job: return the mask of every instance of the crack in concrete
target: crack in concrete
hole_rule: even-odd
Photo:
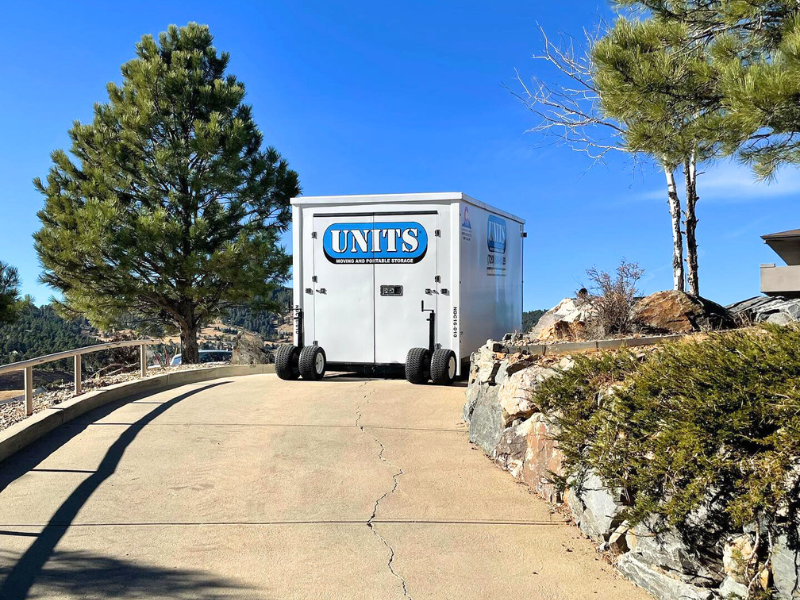
[[[414,600],[408,591],[406,581],[394,568],[395,551],[388,541],[378,533],[374,525],[374,520],[376,519],[380,504],[384,499],[395,492],[399,486],[399,477],[405,474],[402,468],[394,464],[383,456],[386,449],[383,443],[374,435],[366,431],[364,426],[360,424],[362,416],[360,403],[356,408],[357,417],[356,422],[356,426],[365,434],[370,436],[380,447],[378,458],[393,468],[398,470],[393,475],[393,479],[394,483],[392,488],[380,496],[375,502],[372,513],[366,524],[375,536],[387,547],[390,553],[389,559],[387,565],[392,575],[401,581],[404,599]],[[369,393],[362,397],[369,403],[368,399]]]

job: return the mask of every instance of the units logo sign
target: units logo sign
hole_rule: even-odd
[[[504,254],[506,250],[506,221],[493,215],[489,215],[487,229],[487,236],[488,248],[491,253]]]
[[[397,222],[393,223],[340,223],[329,226],[325,231],[323,237],[323,250],[327,260],[335,264],[411,264],[419,262],[424,258],[428,245],[428,235],[423,226],[415,222]]]
[[[507,229],[505,220],[493,215],[489,215],[487,225],[487,240],[488,252],[486,256],[486,261],[487,275],[492,276],[505,276],[507,257],[505,256],[507,243]]]

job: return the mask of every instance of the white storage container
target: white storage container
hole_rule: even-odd
[[[470,353],[488,340],[521,328],[524,220],[460,193],[430,193],[426,194],[305,197],[293,198],[293,262],[295,329],[293,350],[287,347],[275,360],[279,376],[320,378],[325,369],[377,371],[382,368],[404,368],[409,379],[419,383],[430,377],[437,383],[448,383],[467,366]]]

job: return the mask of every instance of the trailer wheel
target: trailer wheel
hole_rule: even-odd
[[[286,344],[278,347],[275,358],[275,367],[277,376],[284,380],[296,380],[300,376],[299,363],[300,349],[296,346],[290,344]]]
[[[299,362],[299,371],[304,380],[319,380],[323,378],[326,370],[326,356],[322,347],[318,346],[305,346],[300,353]]]
[[[431,366],[430,370],[432,382],[437,385],[452,385],[455,379],[457,368],[457,362],[455,353],[452,350],[442,349],[435,350],[431,360]]]
[[[431,358],[429,350],[425,348],[413,348],[408,352],[405,367],[405,374],[408,381],[414,384],[423,384],[427,382],[430,376],[431,364]]]

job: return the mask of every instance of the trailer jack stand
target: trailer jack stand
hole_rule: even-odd
[[[421,302],[421,312],[431,312],[427,320],[429,323],[429,351],[432,357],[435,347],[435,309],[425,309],[424,304],[424,299]]]

